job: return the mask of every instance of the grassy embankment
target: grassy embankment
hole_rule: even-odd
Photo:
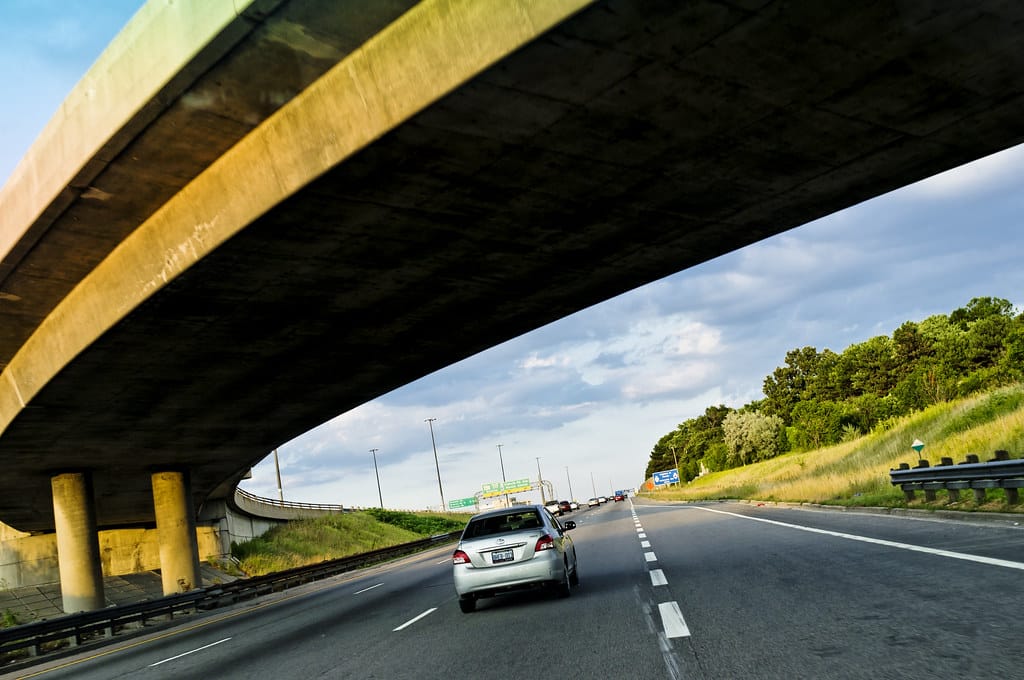
[[[1024,503],[1008,506],[1003,490],[988,490],[987,502],[979,505],[970,492],[961,492],[959,503],[949,503],[946,491],[939,491],[936,502],[926,503],[920,491],[913,502],[908,503],[900,489],[891,485],[888,472],[903,462],[915,466],[919,456],[909,447],[915,437],[926,443],[921,456],[935,466],[943,456],[953,458],[955,463],[963,461],[967,453],[976,453],[982,462],[994,457],[994,450],[1008,450],[1011,458],[1020,458],[1024,452],[1024,385],[1017,385],[959,401],[940,404],[919,413],[899,419],[860,438],[823,449],[786,454],[770,460],[707,475],[679,487],[644,493],[649,497],[661,500],[691,500],[736,499],[817,503],[850,506],[903,507],[1011,512],[1024,512]]]
[[[274,528],[262,536],[244,543],[232,545],[232,553],[240,562],[241,569],[250,577],[371,551],[377,549],[414,541],[434,535],[462,529],[469,518],[468,514],[450,513],[419,513],[370,510],[291,522]]]

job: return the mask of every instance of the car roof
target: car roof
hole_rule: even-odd
[[[540,510],[545,507],[537,504],[533,504],[531,505],[516,505],[504,508],[498,508],[487,510],[472,516],[469,521],[479,518],[510,513],[511,512],[522,512],[529,509]]]

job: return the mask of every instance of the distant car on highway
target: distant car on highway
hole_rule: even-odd
[[[624,501],[624,496],[621,494],[615,494],[613,497],[614,502]]]
[[[526,588],[549,587],[562,597],[569,597],[572,586],[578,585],[577,553],[568,532],[576,526],[571,520],[560,524],[543,506],[535,505],[492,510],[475,515],[470,519],[452,556],[454,581],[461,611],[467,614],[475,610],[478,599]]]
[[[575,500],[571,500],[570,503],[570,509],[574,511],[579,509],[579,503]]]
[[[558,502],[559,507],[562,513],[572,512],[571,503],[567,500],[563,500]]]
[[[601,503],[600,502],[599,498],[595,497],[588,499],[588,507],[599,507]]]
[[[563,514],[560,504],[560,502],[556,500],[548,501],[544,504],[545,508],[554,515],[559,516]]]

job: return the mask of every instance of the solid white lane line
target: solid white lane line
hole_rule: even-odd
[[[149,665],[149,667],[154,667],[170,661],[172,661],[183,657],[209,648],[230,640],[233,638],[229,637],[190,651],[165,659]]]
[[[643,553],[647,562],[652,562],[657,560],[655,553],[652,551],[651,551]]]
[[[664,629],[666,637],[670,638],[683,637],[690,637],[690,632],[677,603],[674,601],[659,604],[659,611],[661,615]]]
[[[1020,570],[1024,570],[1024,563],[980,556],[914,545],[844,533],[825,530],[778,521],[746,516],[741,514],[711,509],[698,506],[690,506],[696,509],[779,526],[846,539],[884,546],[985,564]]]
[[[402,630],[430,614],[435,611],[436,611],[436,607],[427,610],[412,619],[401,625],[393,629],[393,633]]]
[[[452,561],[452,559],[453,558],[449,557],[444,560],[434,563],[439,565],[444,564],[450,564]]]
[[[644,548],[650,548],[651,546],[650,542],[646,540],[642,540],[644,541],[641,541],[641,547]]]
[[[649,572],[652,584],[652,586],[658,586],[667,585],[667,579],[664,574],[662,569],[654,569]]]
[[[383,585],[383,583],[378,583],[374,585],[355,592],[354,594],[360,594],[368,591],[374,589]]]

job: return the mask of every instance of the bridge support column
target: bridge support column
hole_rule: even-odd
[[[192,504],[191,486],[187,472],[177,471],[156,472],[151,477],[158,537],[163,591],[166,596],[195,589],[201,587],[194,511]]]
[[[65,613],[102,609],[105,605],[101,562],[91,476],[86,472],[61,473],[51,478],[58,560],[63,609]]]

